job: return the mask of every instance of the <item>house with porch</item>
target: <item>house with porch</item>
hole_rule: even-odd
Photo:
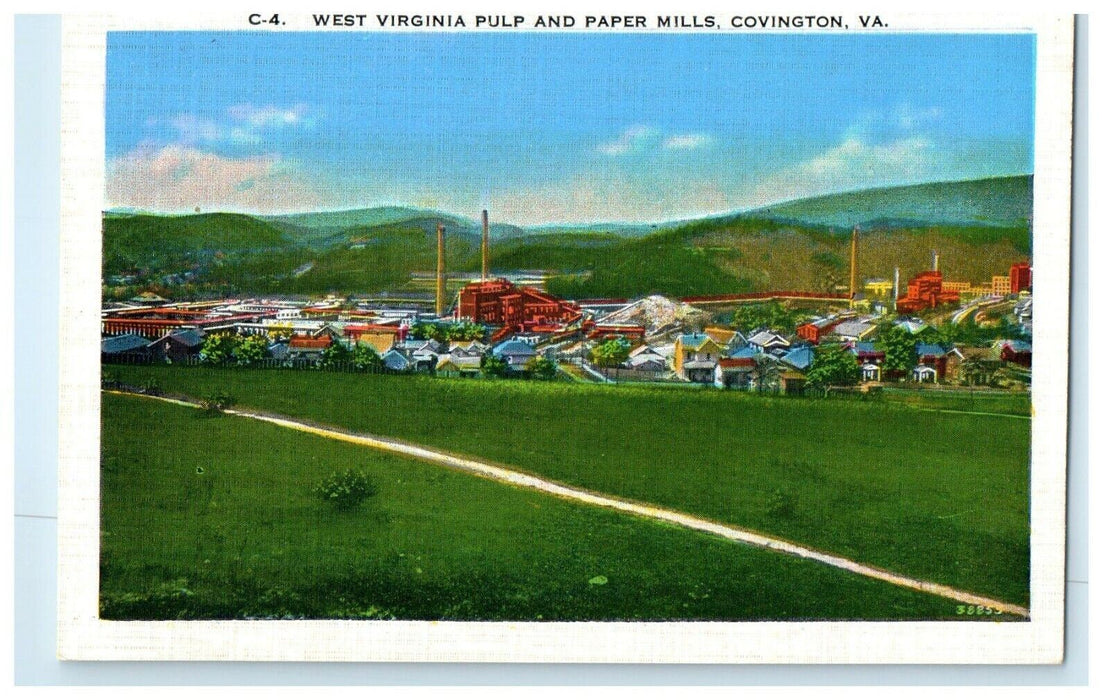
[[[707,384],[713,382],[715,369],[721,355],[721,346],[708,335],[703,333],[679,335],[675,342],[675,352],[673,364],[673,369],[679,378],[687,381]]]
[[[885,352],[877,347],[876,343],[869,341],[859,341],[850,345],[849,350],[855,358],[860,368],[861,381],[866,382],[882,382],[883,368],[886,357]]]

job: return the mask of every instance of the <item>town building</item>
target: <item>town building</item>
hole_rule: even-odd
[[[795,331],[796,335],[803,340],[814,344],[818,344],[824,336],[832,332],[835,327],[845,319],[838,315],[833,315],[807,322],[798,326]]]
[[[504,279],[467,284],[459,293],[458,316],[481,324],[516,327],[527,332],[529,326],[542,325],[562,325],[581,318],[582,312],[574,303],[567,302],[530,287],[519,287]]]
[[[873,297],[881,298],[885,299],[890,297],[893,289],[893,283],[891,279],[873,278],[864,281],[864,290],[866,295]]]
[[[931,270],[920,273],[909,281],[906,295],[897,299],[897,312],[902,313],[912,313],[927,308],[934,308],[940,305],[958,303],[959,299],[959,292],[943,290],[943,274],[938,270]]]
[[[880,350],[875,342],[856,342],[850,346],[849,350],[855,357],[860,368],[861,380],[865,382],[874,381],[882,381],[882,369],[886,356],[884,351]]]
[[[703,383],[713,383],[716,366],[720,357],[721,347],[709,336],[703,333],[683,334],[676,339],[673,369],[678,377],[687,381]]]
[[[1027,262],[1019,262],[1011,266],[1009,276],[1011,294],[1019,294],[1020,292],[1030,290],[1032,285],[1032,270],[1030,266]]]
[[[528,361],[538,354],[533,346],[517,340],[507,340],[493,347],[490,353],[495,357],[506,362],[509,372],[523,372]]]
[[[322,357],[325,350],[332,345],[333,339],[329,334],[318,337],[297,334],[291,337],[288,346],[288,358],[292,361],[318,362]]]
[[[150,344],[150,354],[153,361],[168,362],[185,362],[198,357],[204,341],[204,333],[195,329],[179,329],[168,333]]]
[[[783,352],[790,347],[790,342],[781,335],[770,330],[763,329],[749,336],[747,340],[748,346],[768,354],[774,354]]]

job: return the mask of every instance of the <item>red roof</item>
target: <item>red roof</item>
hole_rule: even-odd
[[[349,336],[374,331],[388,331],[398,336],[401,331],[401,327],[397,325],[392,325],[368,323],[366,324],[353,324],[347,325],[344,329],[344,334]]]
[[[743,367],[755,367],[755,362],[754,358],[721,358],[719,361],[720,368],[725,369]]]
[[[321,349],[330,346],[332,342],[331,337],[326,335],[319,338],[314,338],[310,336],[295,335],[290,339],[289,346],[292,349]]]

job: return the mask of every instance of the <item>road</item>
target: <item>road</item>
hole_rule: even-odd
[[[975,313],[990,307],[1004,303],[1004,299],[993,297],[976,300],[961,308],[954,312],[951,317],[951,323],[958,325],[964,321],[970,314]]]
[[[573,501],[664,522],[731,540],[805,559],[905,588],[946,598],[968,605],[979,605],[1028,619],[1030,610],[1020,606],[940,584],[907,576],[811,548],[800,544],[651,504],[632,501],[575,487],[504,467],[388,438],[359,434],[334,428],[317,426],[289,417],[244,409],[225,409],[226,414],[264,422],[317,436],[397,454],[465,472],[491,480],[537,491]],[[199,408],[199,402],[118,391],[107,391],[106,393],[136,396]]]

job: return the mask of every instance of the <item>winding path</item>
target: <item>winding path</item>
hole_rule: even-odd
[[[982,606],[1025,618],[1029,618],[1029,609],[1020,606],[940,584],[899,574],[795,543],[678,511],[598,493],[510,469],[391,439],[354,433],[333,428],[317,426],[287,417],[244,409],[226,409],[223,413],[260,421],[326,438],[393,453],[452,468],[496,481],[530,489],[574,501],[656,520],[816,562],[905,588],[946,598],[968,605]],[[107,389],[105,393],[147,398],[200,409],[200,402]]]

